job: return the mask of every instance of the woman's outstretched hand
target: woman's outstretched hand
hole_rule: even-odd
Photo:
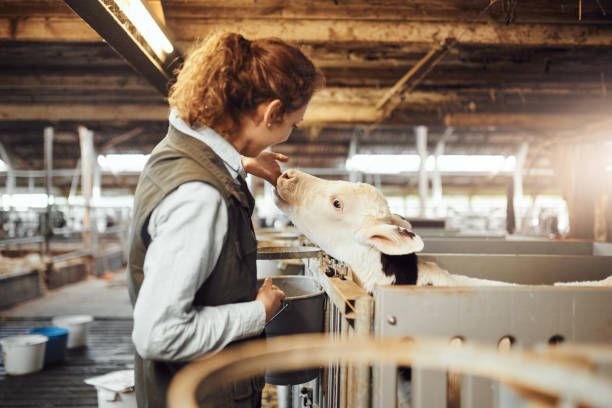
[[[246,172],[258,177],[262,178],[269,182],[274,186],[276,186],[276,181],[281,174],[281,170],[278,162],[287,162],[290,158],[282,154],[266,150],[263,150],[258,156],[253,158],[244,156],[242,156],[242,164]]]

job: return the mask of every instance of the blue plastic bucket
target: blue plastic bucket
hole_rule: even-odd
[[[34,334],[40,334],[48,337],[48,341],[46,344],[45,357],[44,362],[45,366],[56,364],[64,361],[67,347],[67,343],[69,330],[64,328],[56,327],[42,327],[38,328],[32,329],[27,333]]]

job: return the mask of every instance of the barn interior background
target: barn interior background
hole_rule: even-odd
[[[454,251],[474,254],[462,258],[486,260],[488,268],[530,284],[551,284],[560,274],[569,279],[602,279],[609,270],[610,256],[592,241],[612,242],[612,0],[533,1],[503,0],[303,0],[141,0],[0,0],[0,309],[4,310],[66,284],[120,270],[126,259],[126,241],[133,191],[148,154],[165,135],[168,119],[167,88],[192,43],[216,31],[238,31],[250,39],[273,36],[298,44],[324,73],[328,86],[313,98],[303,122],[287,141],[273,149],[291,157],[287,166],[326,178],[367,182],[381,189],[394,211],[406,216],[422,228],[438,227],[445,237],[485,237],[484,241],[450,240],[430,235],[429,251],[442,266],[455,259]],[[88,354],[73,355],[79,384],[83,375],[81,367],[96,361],[92,373],[101,374],[125,365],[130,353],[131,312],[122,286],[120,301],[96,287],[87,298],[77,298],[79,310],[95,303],[93,293],[106,295],[100,306],[104,316],[116,318],[125,312],[125,321],[96,321]],[[334,305],[329,309],[337,331],[352,330],[369,334],[374,323],[386,330],[403,330],[405,322],[389,327],[387,315],[373,316],[374,299],[353,286],[343,293],[336,279],[326,291]],[[609,305],[609,293],[566,292],[590,307],[583,321],[600,323],[604,330],[586,329],[566,340],[609,340],[610,320],[600,311]],[[47,401],[62,392],[54,381],[20,386],[0,375],[0,399]],[[249,182],[256,197],[259,226],[284,226],[287,221],[273,206],[270,186],[255,178]],[[0,324],[2,334],[17,333],[48,320],[48,309],[32,312],[36,319]],[[557,340],[559,333],[538,322],[547,332],[528,341]],[[77,390],[83,394],[62,397],[95,403],[93,391]],[[493,326],[512,314],[512,308],[488,316]],[[358,311],[367,310],[369,318],[358,324],[345,302]],[[382,292],[376,301],[378,314],[394,298]],[[550,322],[550,301],[536,307],[544,322]],[[142,27],[132,14],[153,16]],[[532,330],[533,316],[518,325],[525,331]],[[339,401],[347,396],[337,389],[328,393]],[[534,292],[539,296],[557,295],[543,287]],[[331,367],[329,378],[340,378],[340,369]],[[415,321],[421,313],[419,298],[415,300]],[[112,342],[122,345],[121,353],[108,348]],[[554,246],[542,239],[569,240]],[[313,263],[298,267],[319,272]],[[493,298],[486,288],[478,296]],[[362,403],[370,397],[355,393]],[[510,255],[505,251],[519,251],[522,256]]]
[[[164,135],[167,125],[166,82],[192,43],[213,31],[235,30],[250,38],[274,36],[299,44],[324,72],[328,87],[313,98],[304,122],[288,141],[274,149],[291,157],[289,165],[324,177],[365,181],[382,189],[395,210],[411,217],[446,218],[451,228],[503,233],[508,230],[525,234],[554,235],[612,241],[612,200],[608,199],[612,183],[612,105],[608,89],[612,71],[612,5],[607,1],[411,1],[311,1],[296,3],[285,1],[145,1],[171,42],[169,50],[155,52],[137,31],[114,1],[88,2],[48,0],[26,2],[6,0],[0,4],[0,138],[3,166],[0,180],[5,238],[36,234],[32,207],[89,201],[97,206],[128,206],[144,157],[123,154],[146,155]],[[259,206],[261,222],[271,224],[279,218],[268,200],[261,200]],[[83,211],[62,212],[66,224],[77,227],[82,224]],[[85,147],[93,149],[93,164],[83,157]],[[252,188],[263,199],[263,183],[256,181]],[[45,127],[50,151],[45,163]],[[105,7],[121,17],[110,21]],[[109,210],[106,218],[117,218]]]

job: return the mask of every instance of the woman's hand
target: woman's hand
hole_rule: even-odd
[[[282,154],[264,150],[257,157],[253,158],[242,156],[242,164],[246,172],[258,177],[260,177],[268,181],[274,186],[276,186],[276,182],[281,173],[280,167],[278,162],[286,162],[290,159]]]
[[[263,284],[260,288],[255,299],[261,301],[264,305],[266,313],[266,322],[268,322],[273,315],[277,312],[280,307],[281,300],[285,298],[285,293],[279,288],[275,285],[272,284],[272,279],[266,278]]]

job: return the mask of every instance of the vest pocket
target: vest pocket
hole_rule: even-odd
[[[247,231],[243,230],[242,233],[235,242],[237,252],[239,259],[247,259],[251,256],[255,256],[257,249],[257,243],[256,239],[254,235],[251,231]]]

